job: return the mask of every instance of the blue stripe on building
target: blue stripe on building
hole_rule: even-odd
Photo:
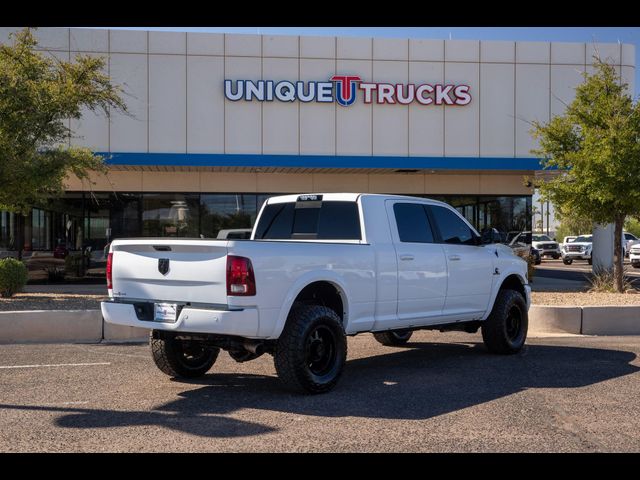
[[[112,152],[96,152],[105,156],[107,165],[221,167],[268,167],[315,168],[410,169],[480,170],[540,170],[542,167],[540,158],[524,157],[407,157],[391,156],[334,156],[312,155],[274,155],[240,154],[152,153]]]

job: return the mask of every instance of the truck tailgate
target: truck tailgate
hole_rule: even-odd
[[[226,281],[227,240],[214,240],[146,239],[144,240],[117,240],[112,243],[113,262],[112,273],[114,298],[154,300],[214,304],[227,304]]]

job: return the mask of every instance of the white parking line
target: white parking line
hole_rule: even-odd
[[[0,369],[8,369],[31,368],[35,368],[54,367],[77,366],[91,366],[108,365],[112,364],[109,362],[102,362],[98,363],[80,363],[58,364],[51,364],[29,365],[18,365],[4,366],[0,366]]]

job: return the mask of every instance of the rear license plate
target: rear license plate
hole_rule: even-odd
[[[174,323],[177,318],[177,304],[165,303],[154,303],[154,321],[161,322],[169,322]]]

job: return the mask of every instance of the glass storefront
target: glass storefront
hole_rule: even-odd
[[[140,236],[147,237],[198,237],[200,232],[200,207],[199,194],[184,194],[171,193],[167,194],[142,194],[142,220]]]
[[[70,193],[42,208],[34,208],[24,224],[25,233],[24,250],[29,251],[51,250],[61,245],[71,250],[78,250],[89,247],[94,251],[103,249],[112,239],[131,237],[170,237],[215,238],[220,230],[251,228],[264,201],[271,196],[278,194],[120,193]],[[506,241],[517,232],[531,229],[531,196],[448,196],[419,195],[449,203],[469,220],[479,232],[486,228],[496,228]],[[6,212],[0,212],[0,250],[16,250],[16,215]]]
[[[25,258],[37,251],[39,259],[47,252],[58,260],[63,260],[69,255],[83,255],[87,256],[86,271],[98,277],[104,274],[106,246],[116,238],[151,237],[216,238],[220,230],[252,228],[262,204],[268,197],[279,194],[215,193],[143,193],[67,192],[63,197],[35,209],[26,217],[0,211],[0,257],[9,255],[18,250],[18,245],[22,243]],[[418,195],[446,202],[458,210],[480,233],[486,228],[495,228],[500,232],[503,242],[509,242],[517,232],[531,230],[531,196],[480,196],[458,195],[436,196]]]
[[[17,247],[17,240],[16,236],[17,232],[17,216],[13,213],[2,211],[0,211],[0,250],[9,251],[15,250]]]
[[[215,238],[220,230],[230,229],[251,228],[256,220],[258,208],[257,203],[257,195],[253,194],[203,194],[200,195],[201,215],[201,226],[200,233],[207,238]]]
[[[448,203],[455,208],[480,232],[488,228],[495,228],[500,233],[503,242],[507,243],[518,233],[522,231],[531,231],[531,215],[532,201],[530,196],[435,196],[423,195],[423,196]]]

